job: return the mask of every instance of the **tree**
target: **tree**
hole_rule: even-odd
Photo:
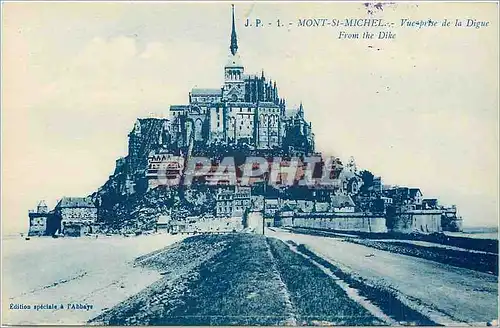
[[[360,189],[360,192],[363,194],[369,194],[374,184],[374,176],[371,172],[367,170],[363,170],[360,174],[363,184]]]

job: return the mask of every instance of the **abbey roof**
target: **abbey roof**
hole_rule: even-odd
[[[86,197],[63,197],[56,206],[56,208],[95,208],[95,206],[90,198]]]
[[[207,96],[214,95],[218,96],[222,95],[222,91],[219,87],[219,89],[213,88],[193,88],[191,92],[191,95],[202,96]]]

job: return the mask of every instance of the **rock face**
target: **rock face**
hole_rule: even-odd
[[[214,214],[215,208],[215,198],[213,194],[206,189],[201,188],[195,189],[185,189],[181,187],[170,187],[160,186],[154,189],[142,192],[135,192],[131,194],[121,193],[120,183],[111,179],[107,183],[96,192],[93,196],[99,204],[99,217],[105,231],[115,232],[119,230],[132,231],[137,229],[144,230],[151,230],[155,228],[157,218],[161,215],[169,215],[174,219],[184,218],[190,215]]]
[[[166,119],[155,118],[137,119],[132,131],[129,133],[128,156],[117,159],[115,171],[104,184],[91,196],[99,209],[99,220],[110,230],[126,227],[138,227],[140,221],[138,214],[144,214],[145,210],[144,206],[150,202],[154,202],[153,198],[158,197],[157,202],[164,202],[160,204],[151,204],[161,212],[162,205],[170,203],[171,197],[170,193],[164,190],[158,190],[147,195],[147,182],[145,176],[148,165],[147,160],[148,154],[168,145],[162,141],[169,139],[165,137],[164,127]]]

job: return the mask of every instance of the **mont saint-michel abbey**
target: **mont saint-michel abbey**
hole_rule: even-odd
[[[152,117],[138,119],[129,135],[127,156],[118,159],[113,173],[105,183],[89,197],[64,197],[51,212],[43,204],[29,213],[30,234],[51,234],[59,230],[65,235],[79,235],[93,231],[116,229],[148,229],[166,227],[183,231],[239,230],[249,227],[249,222],[265,222],[267,226],[278,226],[353,231],[382,232],[390,231],[431,233],[446,230],[456,231],[461,229],[461,220],[455,207],[439,205],[437,199],[424,199],[420,189],[401,186],[384,186],[381,179],[368,171],[358,171],[353,159],[344,165],[337,157],[330,161],[324,161],[321,153],[316,151],[311,124],[306,121],[302,104],[295,108],[287,107],[285,99],[279,95],[277,84],[262,73],[255,75],[247,74],[240,58],[233,7],[227,63],[221,71],[225,82],[218,88],[194,88],[189,93],[189,104],[171,105],[168,118]],[[311,186],[296,183],[304,172],[305,157],[314,157],[320,159],[312,174],[318,177],[327,171],[333,182]],[[278,175],[260,173],[252,176],[252,181],[242,176],[242,166],[248,157],[265,160],[271,168],[277,166]],[[160,182],[160,173],[170,182],[193,176],[194,168],[185,163],[198,165],[197,158],[204,158],[207,171],[199,175],[201,183],[190,185]],[[218,168],[224,168],[224,158],[233,158],[234,179],[230,180]],[[296,182],[282,185],[283,171],[288,180],[287,166],[293,169],[294,158],[300,160],[291,176]]]
[[[170,106],[170,117],[166,119],[138,119],[133,130],[129,136],[129,154],[131,160],[144,156],[144,142],[157,143],[160,148],[182,155],[197,155],[201,149],[206,151],[208,146],[229,146],[233,148],[243,148],[256,151],[275,150],[279,149],[288,154],[302,156],[310,154],[314,151],[314,136],[311,130],[311,124],[305,120],[303,105],[293,109],[287,108],[285,100],[279,96],[277,84],[265,76],[263,71],[255,75],[246,73],[238,51],[238,45],[233,6],[229,53],[227,63],[223,69],[224,85],[217,88],[193,88],[189,94],[189,104],[174,105]],[[157,140],[146,141],[145,138],[157,137]]]

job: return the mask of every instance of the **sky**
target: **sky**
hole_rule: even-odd
[[[280,96],[286,98],[289,108],[303,103],[307,120],[311,121],[318,150],[325,154],[340,156],[345,162],[353,155],[358,166],[382,177],[383,183],[419,187],[426,197],[438,197],[443,204],[456,204],[467,226],[498,226],[498,9],[496,3],[404,3],[388,4],[370,14],[362,3],[291,3],[236,3],[236,21],[240,54],[247,73],[264,73],[277,83]],[[62,196],[86,196],[102,185],[113,172],[116,159],[127,154],[127,135],[138,117],[167,116],[170,104],[186,104],[192,87],[219,88],[223,82],[223,68],[229,52],[231,7],[229,3],[129,3],[108,2],[66,3],[2,3],[2,225],[4,233],[27,231],[29,211],[43,198],[52,208]],[[339,28],[289,27],[244,28],[245,18],[258,18],[265,22],[295,22],[300,18],[380,18],[395,23],[396,38],[389,40],[368,39],[338,40]],[[450,20],[470,18],[489,22],[487,28],[401,28],[397,26],[401,18]],[[346,32],[380,31],[373,28],[357,28]]]

